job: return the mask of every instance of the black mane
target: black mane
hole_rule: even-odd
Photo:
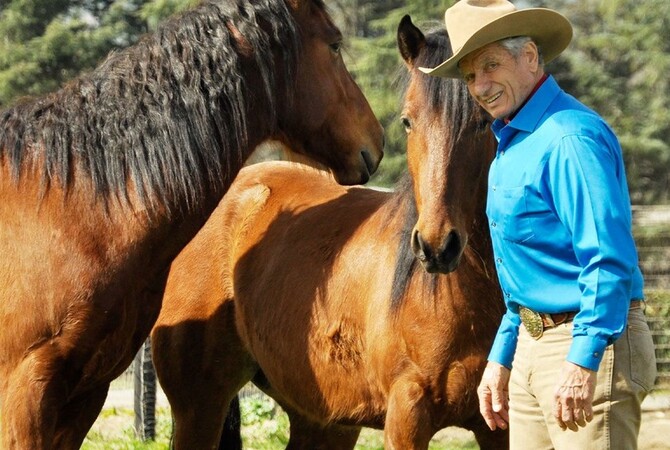
[[[428,76],[420,77],[424,106],[441,114],[441,123],[445,124],[453,142],[457,142],[459,137],[472,119],[480,114],[480,109],[469,95],[465,83],[460,80]],[[421,268],[412,251],[410,242],[412,230],[418,219],[411,179],[407,171],[395,187],[394,201],[398,205],[392,210],[404,212],[404,224],[399,233],[398,240],[398,258],[395,265],[391,299],[392,309],[397,310],[405,294],[409,281],[417,270]],[[452,55],[450,42],[445,29],[441,27],[425,33],[426,45],[413,64],[423,67],[435,67],[447,59]],[[404,96],[409,84],[411,76],[410,72],[403,67],[398,78]],[[423,273],[428,280],[427,289],[436,291],[438,275]]]
[[[185,204],[188,209],[195,207],[206,193],[233,179],[229,168],[239,166],[247,140],[246,127],[250,97],[269,105],[269,113],[274,111],[276,85],[275,70],[284,70],[283,81],[291,83],[299,50],[296,24],[284,0],[213,0],[168,21],[155,33],[147,36],[134,46],[112,54],[94,71],[73,81],[59,91],[41,98],[26,101],[0,113],[0,158],[10,160],[14,178],[18,181],[30,167],[43,158],[44,166],[36,168],[46,190],[54,182],[67,189],[72,186],[74,167],[89,175],[96,194],[128,202],[128,182],[133,184],[141,202],[152,211],[160,206],[172,211]],[[253,65],[263,82],[263,86],[246,86],[242,70],[244,56],[230,29],[237,29],[253,50]],[[280,48],[285,67],[275,69],[273,51]],[[271,126],[277,122],[273,112],[267,119]]]

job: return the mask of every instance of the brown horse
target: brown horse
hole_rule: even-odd
[[[433,434],[453,424],[472,430],[482,448],[507,449],[507,433],[489,431],[479,414],[476,390],[504,307],[496,279],[485,213],[486,173],[496,147],[488,119],[469,96],[463,82],[428,77],[415,69],[419,66],[432,67],[449,57],[450,47],[444,30],[425,35],[405,16],[398,29],[398,46],[407,66],[402,120],[408,134],[407,154],[410,176],[391,193],[358,187],[344,188],[316,170],[283,163],[268,163],[243,170],[206,225],[172,264],[161,314],[152,333],[153,354],[159,380],[168,397],[175,419],[175,442],[178,449],[215,448],[228,403],[250,379],[286,409],[290,419],[290,449],[352,449],[362,427],[384,428],[387,449],[427,449]]]
[[[123,372],[151,330],[158,314],[170,263],[206,221],[250,153],[263,140],[274,138],[330,167],[339,183],[365,183],[382,158],[382,128],[348,72],[339,53],[342,37],[320,0],[215,0],[204,3],[173,20],[131,48],[112,55],[99,68],[51,95],[26,101],[0,114],[0,383],[1,449],[78,448],[102,407],[111,381]]]

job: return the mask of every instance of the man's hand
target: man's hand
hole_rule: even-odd
[[[573,431],[577,431],[579,427],[583,427],[593,419],[593,413],[592,404],[594,396],[597,377],[597,372],[582,367],[566,361],[563,366],[555,393],[554,409],[553,413],[559,426],[564,430],[569,429]]]
[[[506,429],[509,421],[508,386],[510,375],[510,370],[500,364],[489,362],[485,369],[477,391],[479,399],[480,412],[491,430],[502,429]]]

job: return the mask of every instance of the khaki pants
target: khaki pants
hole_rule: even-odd
[[[614,344],[607,347],[598,371],[594,403],[594,418],[585,428],[581,428],[576,432],[560,429],[553,416],[554,390],[572,340],[572,323],[563,324],[545,331],[539,340],[532,339],[522,324],[509,387],[510,403],[510,449],[515,450],[541,450],[546,449],[569,450],[635,450],[641,421],[641,402],[652,388],[656,377],[656,365],[652,338],[642,308],[629,310],[627,329]]]

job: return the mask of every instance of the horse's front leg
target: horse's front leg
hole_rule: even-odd
[[[315,423],[301,415],[286,408],[290,424],[290,433],[289,440],[286,450],[350,450],[354,449],[361,430],[361,428],[356,426],[343,426],[335,424],[324,425]]]
[[[74,400],[70,400],[63,408],[56,426],[53,449],[76,449],[80,448],[88,432],[99,415],[104,405],[108,393],[109,383],[102,386],[88,391]]]
[[[432,426],[429,404],[425,396],[425,392],[421,385],[415,381],[399,380],[393,386],[389,395],[384,432],[385,450],[426,450],[434,433]]]
[[[2,435],[0,443],[0,448],[4,450],[44,450],[52,448],[54,433],[66,390],[64,382],[58,382],[62,378],[54,375],[60,373],[61,365],[56,363],[52,351],[45,345],[29,352],[18,365],[12,368],[2,367],[2,373],[8,374],[3,384],[5,388],[0,396],[0,427]]]

